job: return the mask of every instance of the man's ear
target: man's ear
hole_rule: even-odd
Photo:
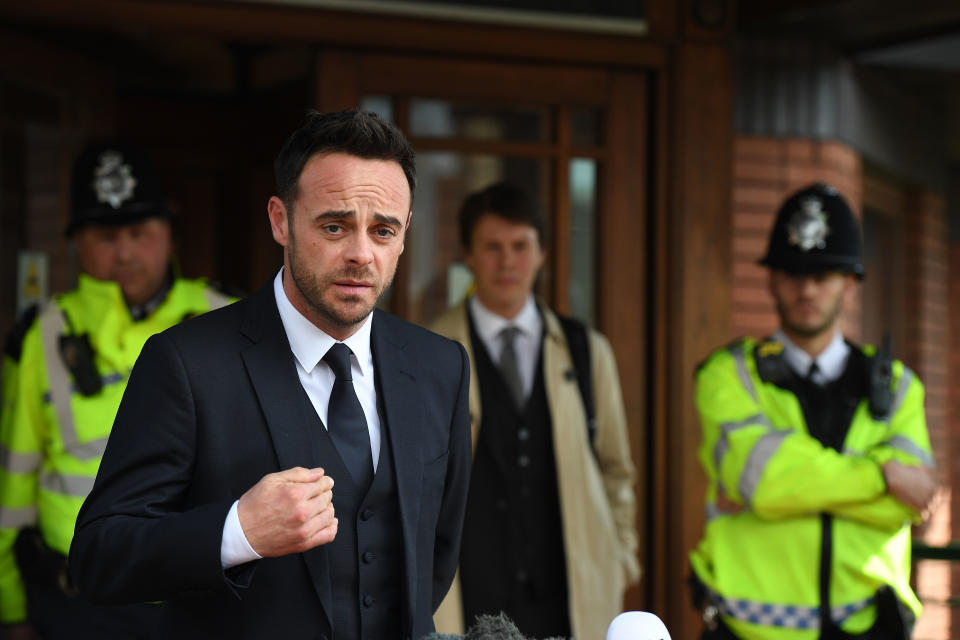
[[[288,210],[282,200],[276,196],[272,196],[268,202],[267,208],[273,237],[276,242],[285,248],[288,244],[289,230],[288,228],[289,220]]]

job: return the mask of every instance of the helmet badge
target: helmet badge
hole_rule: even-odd
[[[99,156],[99,164],[94,171],[93,187],[96,193],[98,202],[105,203],[118,210],[123,203],[133,197],[133,192],[137,182],[136,178],[132,175],[130,165],[123,162],[123,156],[118,151],[107,151]]]
[[[824,249],[826,245],[826,239],[831,231],[827,223],[828,219],[821,200],[815,196],[802,199],[800,209],[792,215],[788,224],[788,236],[790,244],[799,247],[802,251],[807,252],[814,248]]]

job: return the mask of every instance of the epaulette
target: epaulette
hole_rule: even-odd
[[[8,335],[5,342],[4,351],[5,355],[10,358],[19,363],[22,353],[23,342],[28,331],[36,319],[40,309],[40,305],[34,304],[21,313],[14,327]]]
[[[784,345],[779,341],[766,338],[757,342],[754,348],[754,358],[757,369],[757,373],[761,380],[768,383],[781,384],[788,380],[791,375],[789,368],[783,356]]]

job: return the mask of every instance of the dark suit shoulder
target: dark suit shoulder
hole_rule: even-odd
[[[420,349],[440,349],[447,353],[452,354],[456,352],[459,343],[435,332],[405,320],[386,312],[378,310],[374,317],[374,322],[381,324],[380,328],[397,342],[411,344]]]

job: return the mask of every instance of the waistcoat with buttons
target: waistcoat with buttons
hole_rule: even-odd
[[[349,473],[307,395],[304,391],[302,397],[307,413],[316,423],[320,464],[335,481],[333,501],[338,521],[338,531],[334,540],[326,546],[332,597],[332,640],[389,640],[404,637],[406,615],[402,612],[403,552],[396,481],[388,426],[385,421],[378,393],[378,411],[381,421],[382,438],[377,470],[368,491],[363,495]]]
[[[481,397],[482,418],[474,454],[461,549],[461,570],[465,620],[469,625],[477,614],[504,611],[519,624],[526,600],[555,601],[562,610],[559,614],[567,617],[565,559],[552,433],[552,423],[545,388],[542,361],[542,341],[533,389],[523,410],[517,409],[498,369],[475,330],[470,318],[470,331]]]

